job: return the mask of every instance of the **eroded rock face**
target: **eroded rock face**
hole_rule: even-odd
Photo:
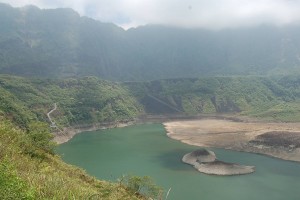
[[[183,156],[182,161],[186,163],[194,165],[192,164],[196,162],[199,163],[203,163],[212,162],[216,160],[216,157],[214,152],[209,150],[203,149],[198,149],[200,150],[196,150]]]
[[[214,152],[209,150],[204,149],[200,149],[195,151],[194,151],[183,156],[182,161],[193,166],[200,172],[207,174],[218,175],[239,175],[251,173],[255,171],[255,167],[253,166],[249,166],[241,165],[233,163],[229,163],[217,160]]]
[[[262,145],[270,147],[279,147],[286,148],[290,150],[292,150],[296,148],[300,148],[300,141],[299,132],[278,131],[273,131],[271,132],[267,132],[257,136],[254,140],[249,141],[250,144]]]

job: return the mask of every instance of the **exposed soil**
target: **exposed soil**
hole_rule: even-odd
[[[272,132],[268,132],[257,136],[255,140],[253,140],[249,141],[255,144],[260,144],[268,146],[278,146],[291,149],[294,148],[299,148],[300,146],[300,140],[299,133],[297,132],[288,132],[278,131],[274,131]]]
[[[89,131],[93,131],[110,128],[120,127],[124,127],[130,125],[136,124],[153,123],[160,123],[178,120],[187,120],[204,119],[208,118],[221,119],[227,119],[235,121],[243,121],[239,118],[225,115],[208,115],[190,116],[179,114],[168,114],[164,115],[142,115],[135,119],[131,121],[116,122],[112,122],[92,124],[81,124],[81,125],[65,127],[61,129],[55,125],[54,121],[50,120],[52,124],[52,131],[52,132],[54,136],[53,142],[54,140],[57,144],[61,144],[67,142],[71,139],[77,134],[83,132]],[[48,113],[49,115],[50,113],[57,109],[55,107],[53,110]],[[242,119],[247,121],[247,118]],[[53,126],[54,123],[55,126]]]
[[[63,130],[53,131],[54,137],[53,142],[54,140],[57,144],[61,144],[67,142],[71,139],[77,134],[83,132],[89,131],[93,131],[110,128],[123,127],[128,126],[134,124],[134,122],[131,121],[127,122],[121,122],[109,123],[103,124],[105,123],[99,124],[83,125],[68,127],[63,128]]]
[[[152,116],[141,117],[135,121],[126,122],[120,123],[102,124],[64,128],[63,131],[54,133],[55,135],[55,141],[59,144],[66,142],[78,133],[85,131],[91,131],[101,129],[117,127],[123,127],[128,125],[145,123],[150,122],[159,123],[163,123],[167,131],[169,137],[183,142],[192,145],[204,147],[214,147],[248,152],[259,153],[287,160],[297,161],[300,162],[300,123],[272,123],[255,121],[248,118],[244,118],[220,115],[216,116],[204,116],[192,117],[177,115],[166,116],[162,115],[159,116],[156,115]]]
[[[199,120],[191,120],[167,122],[164,123],[168,136],[174,139],[176,139],[188,144],[204,147],[214,147],[249,152],[259,153],[283,159],[295,161],[300,161],[300,123],[272,123],[244,121],[223,119],[201,119]]]

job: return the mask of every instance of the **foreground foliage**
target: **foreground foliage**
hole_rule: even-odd
[[[34,199],[35,195],[35,190],[29,187],[27,183],[20,178],[17,174],[15,168],[8,161],[4,160],[0,163],[0,195],[2,199]]]
[[[57,156],[49,154],[47,149],[39,148],[41,146],[31,143],[27,143],[24,147],[24,141],[30,141],[29,135],[23,131],[16,128],[9,122],[1,118],[0,123],[0,195],[2,200],[19,199],[55,199],[59,200],[64,199],[119,199],[121,200],[126,199],[130,200],[137,199],[144,199],[146,198],[137,193],[133,193],[125,185],[121,185],[98,180],[86,174],[83,170],[66,164]],[[28,152],[29,145],[32,145],[34,149],[39,149],[39,155]],[[42,139],[45,143],[47,141]]]
[[[162,199],[163,192],[161,188],[156,185],[151,178],[152,177],[147,176],[139,177],[141,176],[123,175],[119,180],[119,184],[125,186],[131,194],[136,194],[145,196],[152,199]]]

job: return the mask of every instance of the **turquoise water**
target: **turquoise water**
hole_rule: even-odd
[[[124,174],[130,174],[144,176],[151,176],[157,184],[166,189],[172,188],[168,200],[216,200],[220,199],[225,200],[300,200],[300,163],[285,161],[255,154],[237,152],[218,149],[212,149],[220,160],[247,165],[256,165],[256,172],[252,174],[239,176],[214,176],[202,174],[198,172],[192,167],[181,162],[182,155],[199,148],[194,146],[190,146],[168,138],[162,125],[160,124],[146,124],[144,125],[138,125],[122,128],[118,128],[84,133],[77,135],[67,143],[63,144],[58,147],[58,151],[66,162],[79,166],[85,169],[88,173],[101,179],[116,181],[116,179]]]

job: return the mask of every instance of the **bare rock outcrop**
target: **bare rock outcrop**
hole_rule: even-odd
[[[218,175],[239,175],[252,173],[256,170],[254,166],[249,166],[241,165],[233,163],[229,163],[217,160],[215,153],[212,151],[204,149],[200,149],[195,151],[194,151],[183,156],[182,160],[183,162],[191,165],[195,168],[200,172],[207,174]]]

